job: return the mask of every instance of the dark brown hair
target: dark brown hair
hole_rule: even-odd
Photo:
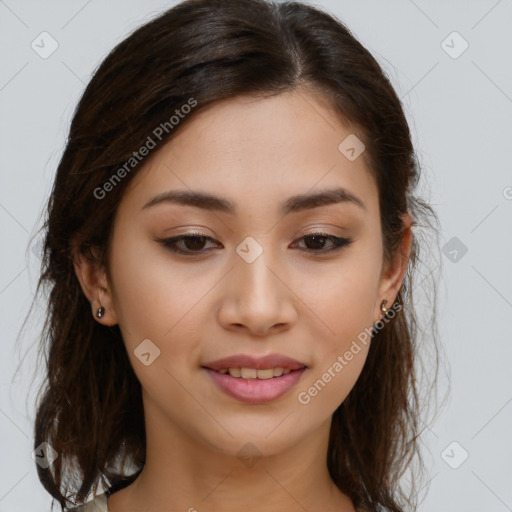
[[[374,335],[365,365],[353,389],[333,414],[327,462],[331,478],[359,509],[400,511],[414,509],[416,479],[408,496],[400,481],[414,459],[421,463],[419,446],[421,401],[417,366],[420,362],[417,312],[413,303],[413,278],[417,279],[421,240],[420,228],[435,230],[436,215],[429,204],[413,194],[421,174],[403,108],[389,80],[375,59],[337,18],[314,7],[295,2],[269,2],[262,0],[190,0],[180,3],[134,31],[111,51],[95,72],[76,109],[48,203],[41,272],[36,295],[43,284],[48,291],[48,312],[39,349],[45,353],[45,379],[38,393],[34,448],[46,441],[60,456],[46,469],[36,466],[43,487],[57,500],[63,509],[83,502],[102,485],[114,492],[130,484],[142,470],[145,462],[145,434],[141,386],[131,366],[118,326],[105,327],[92,318],[90,305],[81,288],[73,266],[73,247],[90,258],[97,258],[107,267],[114,215],[124,191],[142,165],[129,169],[100,200],[97,193],[162,124],[192,99],[197,102],[188,115],[161,134],[160,146],[178,133],[198,112],[215,102],[240,95],[264,97],[297,90],[310,90],[319,93],[367,146],[364,155],[378,186],[385,262],[398,250],[404,230],[401,215],[408,211],[413,220],[413,246],[404,282],[393,305],[396,316]],[[428,323],[432,333],[428,341],[435,359],[429,363],[430,387],[423,387],[429,397],[437,376],[438,360],[434,299]],[[128,474],[125,464],[134,469]]]

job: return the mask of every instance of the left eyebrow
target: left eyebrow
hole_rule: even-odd
[[[334,188],[313,193],[309,193],[296,195],[290,197],[281,204],[281,213],[284,215],[329,205],[343,203],[356,205],[366,211],[365,203],[358,197],[343,187]],[[237,208],[235,203],[229,199],[203,192],[195,191],[183,191],[175,190],[162,193],[154,197],[145,204],[142,209],[149,208],[162,203],[171,203],[195,207],[207,210],[217,211],[233,215],[237,214]]]

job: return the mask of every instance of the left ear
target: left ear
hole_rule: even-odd
[[[402,215],[404,225],[401,244],[399,248],[393,256],[392,261],[388,263],[383,270],[381,277],[381,282],[379,288],[379,292],[377,296],[376,311],[377,317],[376,322],[382,318],[383,314],[381,310],[381,304],[384,299],[388,301],[385,307],[390,308],[393,304],[403,283],[409,260],[411,251],[413,238],[412,231],[412,220],[409,214],[407,213]]]

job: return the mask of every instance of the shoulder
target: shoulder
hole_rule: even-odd
[[[71,512],[107,512],[107,497],[106,493],[102,493],[94,498],[94,499],[83,505],[74,508]]]

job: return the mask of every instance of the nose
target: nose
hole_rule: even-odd
[[[274,262],[270,261],[265,251],[250,264],[237,256],[234,260],[234,267],[227,277],[226,284],[222,292],[221,305],[218,311],[218,321],[225,329],[241,331],[245,330],[249,334],[262,337],[289,329],[297,319],[297,310],[294,304],[297,298],[293,290],[293,284],[288,282],[290,279],[286,272]]]

